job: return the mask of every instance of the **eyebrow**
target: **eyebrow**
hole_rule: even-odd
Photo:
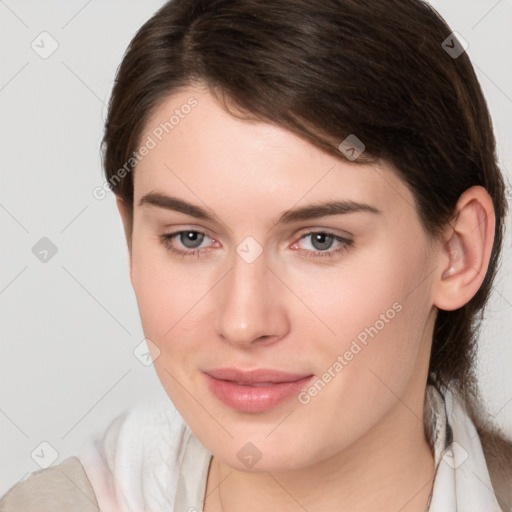
[[[295,208],[285,211],[278,219],[277,224],[290,224],[299,221],[310,220],[330,216],[360,212],[367,212],[375,214],[382,214],[382,212],[373,206],[363,203],[345,200],[332,201],[317,203],[302,207]],[[142,197],[139,202],[139,206],[148,205],[179,212],[196,218],[201,220],[215,222],[215,216],[207,210],[197,205],[192,204],[181,199],[154,192],[150,192]]]

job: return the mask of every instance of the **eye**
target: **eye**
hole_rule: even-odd
[[[180,231],[169,234],[164,234],[160,235],[161,243],[170,251],[183,257],[192,256],[199,256],[199,253],[203,252],[203,248],[199,247],[206,238],[212,240],[206,233],[194,230],[183,230],[185,231]],[[179,242],[179,244],[190,250],[183,250],[176,248],[172,241],[176,238]]]
[[[353,244],[353,240],[328,232],[322,231],[318,231],[314,232],[309,232],[301,236],[298,242],[292,245],[293,249],[299,248],[299,242],[310,237],[313,250],[305,250],[305,256],[310,258],[323,257],[335,257],[348,250],[349,247]],[[334,250],[329,250],[336,241],[338,244]]]
[[[299,240],[290,247],[295,250],[298,249],[303,252],[305,257],[311,258],[334,257],[339,255],[347,250],[353,244],[353,240],[329,232],[321,231],[314,231],[302,235]],[[185,230],[172,233],[159,235],[161,242],[169,251],[183,257],[200,257],[201,253],[208,252],[207,247],[201,247],[201,244],[208,239],[216,243],[216,241],[203,232],[195,230]],[[300,247],[300,241],[310,238],[313,249],[304,249]],[[181,246],[186,250],[176,247],[176,241]],[[335,250],[329,250],[335,242]]]

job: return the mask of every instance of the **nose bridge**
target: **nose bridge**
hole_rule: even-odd
[[[268,265],[268,260],[265,253],[250,243],[241,243],[237,248],[237,252],[234,256],[232,268],[219,288],[218,294],[216,298],[216,332],[232,344],[243,345],[250,345],[255,341],[273,340],[284,335],[287,323],[283,306],[280,302],[280,297],[277,283],[273,283],[276,279]]]

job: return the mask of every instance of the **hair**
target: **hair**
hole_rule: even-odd
[[[485,188],[492,198],[495,215],[494,243],[486,275],[477,293],[462,307],[453,311],[438,310],[434,328],[428,382],[441,388],[449,385],[456,392],[477,427],[491,471],[505,471],[512,457],[512,443],[484,412],[475,372],[477,339],[484,310],[500,260],[506,210],[505,185],[497,162],[495,138],[487,105],[468,55],[464,51],[459,55],[450,54],[444,45],[453,31],[431,6],[420,0],[174,0],[165,4],[139,29],[129,45],[117,71],[102,143],[105,176],[115,194],[126,202],[133,217],[133,172],[123,173],[122,181],[116,174],[123,168],[134,172],[138,147],[147,121],[169,95],[194,84],[203,84],[230,114],[240,119],[271,123],[288,130],[337,158],[346,159],[338,144],[353,133],[364,143],[365,150],[356,162],[387,162],[407,185],[415,198],[415,207],[426,233],[438,240],[453,218],[457,201],[464,191],[477,184]]]

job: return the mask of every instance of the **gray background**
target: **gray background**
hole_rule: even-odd
[[[26,475],[51,462],[58,463],[77,452],[89,434],[102,431],[117,414],[151,396],[164,393],[152,367],[144,365],[133,353],[143,339],[136,302],[129,279],[127,250],[113,195],[110,191],[102,201],[93,197],[93,189],[103,184],[99,149],[108,98],[116,69],[133,34],[163,4],[162,0],[92,0],[42,1],[0,0],[0,47],[3,55],[0,70],[0,219],[2,234],[0,256],[1,388],[0,411],[0,494]],[[512,164],[512,2],[508,0],[451,0],[431,2],[454,29],[469,43],[468,51],[482,85],[495,125],[500,161],[510,180]],[[512,342],[511,229],[509,220],[504,259],[481,335],[478,370],[488,407],[504,430],[512,437]],[[58,252],[49,252],[44,263],[34,254],[33,247],[46,249],[49,241],[39,241],[46,236]],[[50,51],[54,40],[59,46],[47,59],[39,56]],[[51,36],[39,36],[45,30]]]

